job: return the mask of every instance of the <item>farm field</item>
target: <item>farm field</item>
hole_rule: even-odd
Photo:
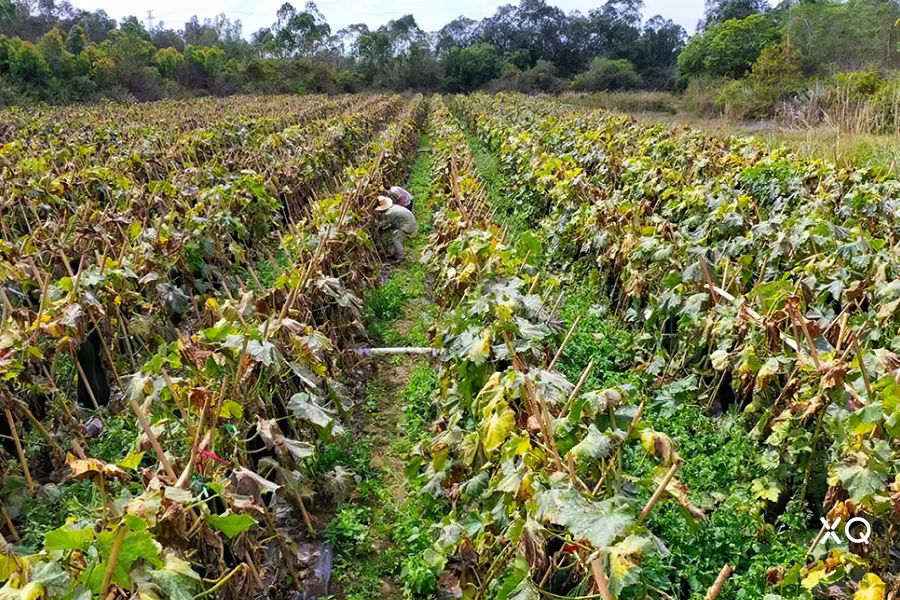
[[[0,505],[0,598],[256,598],[768,598],[890,599],[900,593],[898,442],[900,435],[900,233],[896,224],[900,184],[883,170],[803,157],[747,139],[710,137],[694,130],[639,123],[626,115],[518,95],[431,96],[369,94],[341,96],[269,96],[71,108],[11,109],[0,113],[0,285],[3,325],[0,334]],[[388,264],[372,213],[380,189],[401,184],[415,195],[420,230],[401,265]],[[420,354],[372,354],[369,348],[424,347]],[[859,529],[843,529],[852,518],[869,524],[866,542]]]

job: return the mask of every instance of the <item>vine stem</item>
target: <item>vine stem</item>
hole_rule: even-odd
[[[16,425],[9,408],[4,408],[5,415],[9,426],[14,443],[23,471],[29,489],[33,492],[35,489],[35,485],[32,479],[20,440],[17,431]]]
[[[198,600],[216,591],[224,585],[239,571],[243,571],[248,569],[248,565],[245,563],[240,563],[226,575],[219,580],[214,586],[209,589],[194,596],[191,600]]]

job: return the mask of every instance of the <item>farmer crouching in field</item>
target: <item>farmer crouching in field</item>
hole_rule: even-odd
[[[393,228],[393,242],[394,260],[401,261],[405,258],[403,242],[407,237],[414,237],[418,232],[418,224],[412,212],[406,208],[393,203],[390,197],[379,196],[376,211],[383,213],[383,217],[377,223],[378,229]]]
[[[407,209],[411,212],[414,212],[414,198],[412,194],[403,188],[398,186],[394,186],[386,190],[384,188],[383,195],[390,197],[394,203]]]

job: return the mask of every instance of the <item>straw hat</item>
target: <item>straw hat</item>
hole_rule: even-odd
[[[393,201],[389,197],[383,196],[378,196],[378,206],[374,209],[377,211],[385,211],[393,205]]]

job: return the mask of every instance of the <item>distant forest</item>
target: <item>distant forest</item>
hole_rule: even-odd
[[[118,22],[102,10],[85,11],[64,0],[0,0],[0,104],[16,104],[30,99],[59,103],[111,98],[142,100],[249,92],[275,93],[356,92],[367,89],[467,92],[477,89],[556,93],[562,91],[669,90],[714,89],[719,102],[723,93],[740,96],[740,90],[725,90],[732,81],[742,88],[767,85],[775,96],[793,93],[812,79],[862,72],[863,85],[879,87],[898,66],[898,0],[786,1],[771,9],[765,0],[707,0],[705,16],[693,38],[680,25],[656,15],[644,20],[641,0],[611,0],[585,14],[575,11],[568,14],[542,0],[522,0],[518,6],[502,5],[493,16],[477,21],[461,16],[435,32],[424,32],[410,14],[373,30],[362,23],[334,31],[312,1],[301,9],[285,2],[273,17],[273,24],[246,36],[241,23],[222,14],[202,20],[195,16],[178,30],[151,18],[128,16]]]

